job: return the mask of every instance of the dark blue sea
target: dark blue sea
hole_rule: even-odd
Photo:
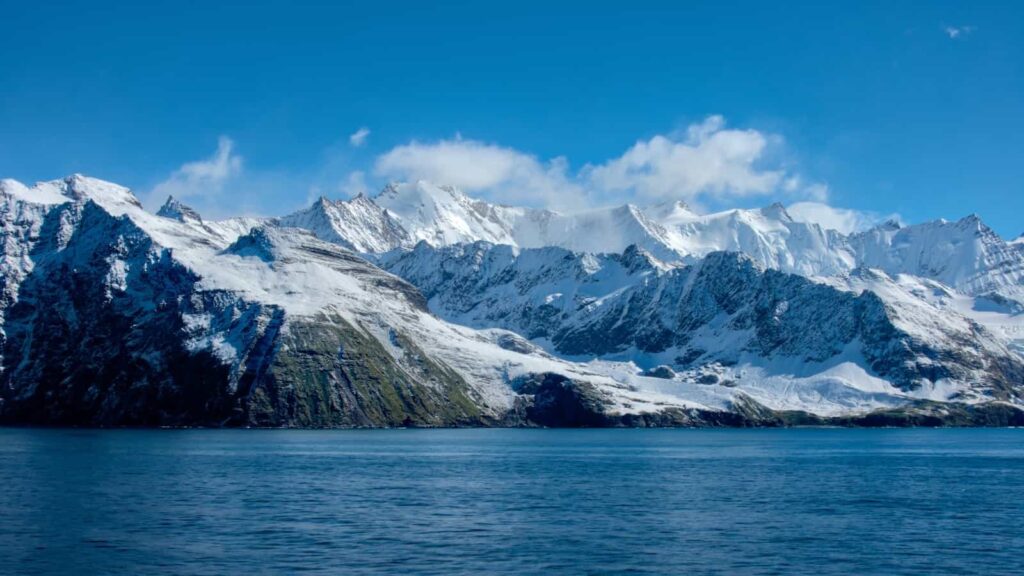
[[[430,430],[353,431],[75,430],[0,429],[0,574],[640,574],[1024,574],[1024,430],[875,430],[813,429],[771,430]]]

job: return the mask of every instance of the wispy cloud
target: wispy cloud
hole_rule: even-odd
[[[943,31],[949,38],[955,40],[964,38],[972,33],[976,30],[976,26],[944,26]]]
[[[883,215],[874,212],[840,208],[833,207],[823,203],[807,201],[795,203],[787,207],[787,211],[793,219],[802,222],[815,223],[827,229],[833,229],[845,234],[863,231],[887,220],[902,221],[898,214]]]
[[[366,194],[369,188],[366,182],[365,173],[360,170],[355,170],[349,174],[343,182],[339,186],[339,191],[348,196],[353,197],[359,194]]]
[[[678,199],[697,200],[702,196],[737,197],[767,194],[780,189],[786,181],[787,173],[780,167],[767,168],[760,165],[771,143],[780,139],[755,130],[726,129],[724,117],[710,116],[700,123],[689,126],[681,136],[659,135],[645,141],[638,141],[621,156],[600,165],[584,167],[583,174],[593,189],[612,194],[627,194],[646,200]]]
[[[349,136],[349,142],[352,147],[362,147],[366,141],[371,132],[367,127],[361,127]]]
[[[153,187],[149,194],[151,201],[161,201],[169,195],[181,199],[186,199],[191,197],[216,195],[222,191],[226,182],[241,173],[243,158],[234,152],[234,142],[226,136],[221,136],[218,141],[217,150],[207,159],[185,163],[166,179]]]

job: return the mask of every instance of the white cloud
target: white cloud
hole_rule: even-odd
[[[950,39],[957,39],[965,37],[975,31],[976,27],[972,26],[946,26],[942,29]]]
[[[883,216],[877,213],[850,209],[836,208],[823,203],[806,201],[795,203],[787,207],[787,211],[794,220],[802,222],[816,223],[824,228],[836,230],[844,234],[862,231],[870,228],[886,220],[893,220],[900,221],[900,217],[896,215]]]
[[[791,175],[782,182],[780,189],[786,196],[811,200],[817,202],[825,202],[829,199],[830,191],[828,185],[820,182],[807,184],[800,175]]]
[[[364,127],[360,127],[358,130],[349,136],[349,141],[351,146],[356,147],[360,147],[364,145],[368,136],[369,136],[371,132],[368,128]]]
[[[646,141],[639,141],[621,156],[600,165],[587,167],[584,172],[591,187],[606,193],[624,193],[648,200],[677,199],[694,200],[701,196],[722,197],[738,197],[767,194],[778,190],[787,184],[787,172],[779,167],[769,169],[760,167],[770,145],[782,139],[753,130],[725,129],[725,120],[720,116],[710,116],[701,123],[692,125],[685,131],[685,137],[680,139],[660,134]]]
[[[390,178],[412,180],[428,180],[436,183],[453,185],[471,194],[479,194],[497,202],[530,204],[565,208],[583,205],[583,189],[568,176],[568,162],[560,156],[545,163],[531,155],[513,149],[471,140],[456,139],[430,143],[413,142],[395,148],[377,158],[374,169],[377,175]]]
[[[802,190],[803,194],[812,200],[819,202],[824,202],[828,199],[830,190],[826,184],[820,183],[815,183],[810,185],[809,185]]]
[[[770,160],[782,141],[782,137],[753,130],[726,129],[724,118],[715,114],[677,134],[657,135],[647,141],[639,141],[620,156],[596,165],[590,164],[573,174],[564,156],[544,161],[533,155],[510,148],[461,138],[431,142],[412,142],[395,148],[377,158],[374,171],[377,176],[407,180],[421,179],[456,186],[467,192],[503,203],[540,205],[557,208],[574,208],[610,201],[616,203],[626,201],[648,202],[669,199],[682,199],[695,203],[705,199],[725,199],[758,195],[781,194],[796,199],[826,200],[829,191],[824,184],[805,184],[799,175],[788,171],[777,162],[773,166]]]
[[[220,136],[217,149],[209,159],[185,163],[165,180],[157,184],[151,191],[149,197],[160,201],[169,195],[181,199],[219,194],[228,180],[242,172],[242,157],[233,152],[234,142],[226,136]]]

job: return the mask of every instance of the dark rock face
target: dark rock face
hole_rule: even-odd
[[[203,222],[198,212],[174,198],[173,196],[169,196],[162,207],[157,212],[158,216],[169,218],[184,222],[190,220],[198,222]]]
[[[673,379],[676,375],[675,371],[670,367],[666,365],[660,365],[644,372],[645,377],[646,376],[665,379]]]
[[[114,218],[91,203],[67,205],[50,213],[44,226],[56,226],[62,221],[77,221],[74,234],[54,247],[55,236],[37,245],[38,263],[21,285],[19,301],[6,313],[1,415],[4,421],[43,424],[111,425],[218,424],[231,417],[233,401],[228,386],[228,368],[207,352],[190,353],[177,335],[183,333],[182,314],[197,278],[171,260],[165,251],[154,249],[150,240],[126,219]],[[117,290],[101,280],[115,271],[110,263],[114,257],[139,263]]]
[[[975,404],[943,403],[923,401],[903,407],[874,411],[866,414],[825,418],[801,412],[779,412],[780,418],[789,426],[818,426],[822,425],[837,426],[872,427],[1015,427],[1024,426],[1024,410],[1001,402]]]
[[[661,427],[772,427],[784,425],[784,421],[776,413],[761,406],[749,398],[744,398],[733,406],[731,411],[715,411],[692,409],[667,408],[657,412],[620,414],[607,411],[608,399],[592,384],[573,380],[558,374],[547,373],[530,376],[514,383],[514,387],[521,395],[519,404],[503,424],[517,426],[565,427],[571,428],[590,427],[626,427],[630,428]]]
[[[740,394],[729,411],[710,411],[690,409],[669,408],[656,413],[624,414],[608,413],[599,391],[589,384],[577,382],[557,374],[538,374],[516,383],[516,389],[523,395],[518,406],[510,415],[504,425],[555,427],[773,427],[796,426],[901,427],[991,427],[1024,426],[1024,410],[1008,404],[997,402],[970,405],[965,404],[922,401],[899,408],[885,409],[853,416],[823,417],[803,412],[777,411],[766,408],[747,396]]]
[[[522,392],[532,394],[533,398],[532,404],[526,408],[526,415],[529,421],[541,426],[558,427],[598,427],[607,425],[608,418],[605,414],[604,406],[600,394],[594,386],[584,383],[577,383],[563,376],[555,374],[545,374],[521,389]]]

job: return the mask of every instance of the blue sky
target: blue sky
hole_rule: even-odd
[[[678,2],[371,2],[347,3],[259,2],[254,6],[214,2],[66,3],[2,1],[0,44],[0,176],[33,182],[79,172],[129,185],[150,203],[165,192],[176,192],[208,214],[279,214],[299,207],[318,194],[338,198],[396,177],[444,177],[490,199],[565,207],[622,201],[654,202],[677,197],[707,209],[810,200],[918,221],[977,213],[1005,237],[1024,230],[1024,2],[816,3]],[[349,140],[362,127],[369,131],[363,139]]]

